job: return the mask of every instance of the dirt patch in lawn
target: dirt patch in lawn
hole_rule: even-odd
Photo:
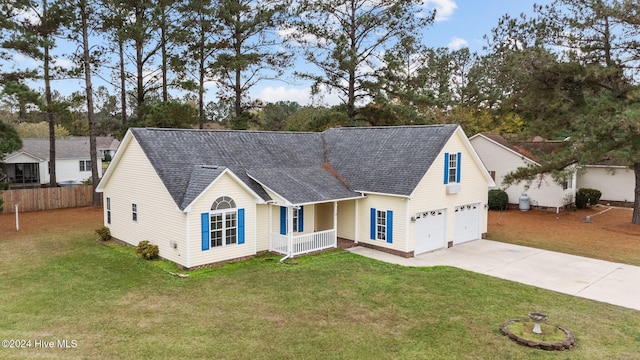
[[[69,230],[76,230],[79,228],[87,229],[85,228],[95,229],[102,226],[103,218],[103,209],[100,207],[80,207],[76,208],[72,208],[42,211],[24,212],[19,212],[19,233],[16,229],[16,219],[15,214],[0,214],[0,240],[10,239],[19,236],[27,236],[33,234],[39,234],[50,231],[53,232]]]
[[[625,208],[613,208],[605,206],[598,206],[591,209],[564,212],[557,214],[553,212],[539,211],[535,210],[524,212],[512,210],[502,212],[490,211],[488,221],[488,239],[528,246],[567,253],[640,266],[640,225],[631,224],[632,210]],[[590,222],[585,221],[587,216],[590,216]]]

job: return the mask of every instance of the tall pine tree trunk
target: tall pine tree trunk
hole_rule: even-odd
[[[98,170],[98,164],[96,140],[96,127],[94,114],[91,72],[91,62],[89,50],[88,18],[88,12],[86,0],[81,0],[79,4],[80,6],[80,11],[82,31],[83,51],[83,57],[85,77],[88,123],[90,139],[90,151],[91,165],[93,193],[92,206],[99,206],[101,201],[101,195],[94,190],[99,181]]]
[[[55,119],[52,107],[52,97],[50,79],[50,64],[49,47],[50,49],[49,35],[45,35],[44,39],[43,54],[44,58],[43,67],[43,74],[45,86],[45,91],[46,111],[49,128],[49,187],[57,187],[56,170],[56,157],[55,134]],[[48,14],[47,1],[43,0],[43,18],[48,19]]]
[[[120,82],[121,90],[120,88],[121,106],[121,123],[124,128],[127,122],[126,107],[127,102],[126,91],[126,79],[124,53],[124,43],[122,39],[118,39],[119,55],[120,77]]]

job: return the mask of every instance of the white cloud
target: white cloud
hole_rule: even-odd
[[[447,46],[450,50],[457,50],[468,46],[468,42],[464,39],[456,37],[453,37]]]
[[[426,0],[425,6],[429,6],[433,3],[433,6],[436,10],[436,16],[435,21],[444,21],[448,20],[453,13],[458,7],[454,0]]]

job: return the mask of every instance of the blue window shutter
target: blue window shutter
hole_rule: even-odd
[[[287,208],[281,206],[280,209],[280,234],[282,235],[286,235],[287,233]]]
[[[303,212],[304,207],[302,206],[301,206],[298,211],[298,232],[303,232],[304,218],[304,210]]]
[[[392,243],[393,241],[393,211],[388,210],[386,214],[386,231],[387,229],[386,239],[387,243]]]
[[[457,167],[456,182],[459,183],[460,183],[461,177],[461,154],[459,151],[457,154]]]
[[[370,211],[370,239],[375,240],[376,238],[376,210],[375,208],[371,208]]]
[[[445,153],[444,156],[444,184],[448,184],[449,182],[449,153]]]
[[[210,222],[209,214],[208,212],[206,213],[202,213],[201,216],[201,228],[202,250],[209,250],[210,246],[210,230],[209,232]]]
[[[244,244],[245,240],[245,210],[242,208],[237,210],[238,218],[238,239],[237,243],[240,244]]]

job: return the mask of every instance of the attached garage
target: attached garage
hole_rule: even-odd
[[[454,221],[455,227],[454,244],[459,244],[473,240],[481,239],[480,224],[481,207],[480,204],[467,204],[469,205],[456,206],[455,209]]]
[[[444,248],[446,245],[446,222],[445,209],[429,211],[420,213],[416,216],[415,231],[415,247],[414,254],[417,255],[426,252]]]

